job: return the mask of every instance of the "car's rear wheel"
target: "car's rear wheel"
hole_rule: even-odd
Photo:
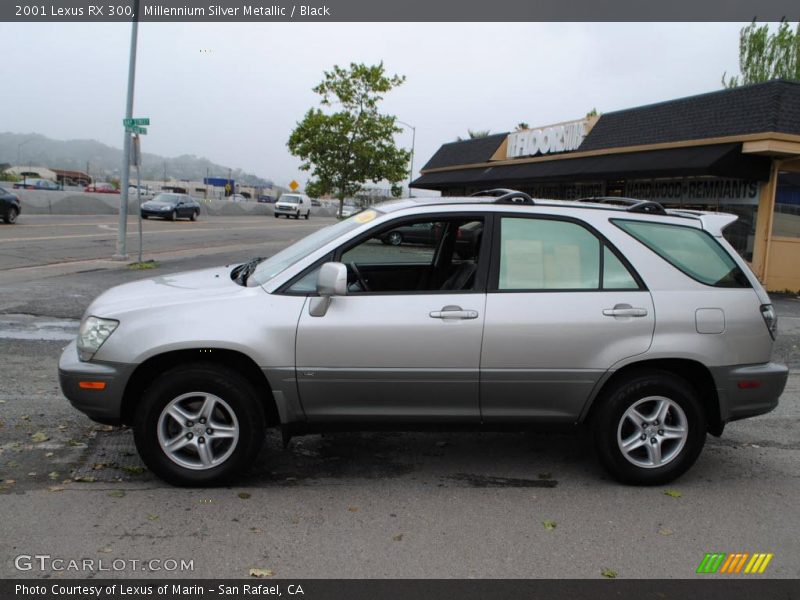
[[[177,211],[173,210],[171,214],[170,215],[170,220],[172,221],[176,221],[177,219]]]
[[[19,212],[16,208],[12,207],[4,217],[4,222],[8,224],[12,224],[16,223]]]
[[[649,370],[639,372],[618,382],[605,392],[592,423],[596,450],[602,464],[615,478],[625,483],[644,485],[659,485],[675,479],[691,467],[703,449],[706,433],[706,419],[696,390],[684,379],[667,371]]]
[[[167,482],[177,485],[218,485],[230,480],[252,462],[264,441],[265,431],[265,417],[254,389],[248,380],[232,369],[207,363],[175,367],[159,376],[145,392],[134,419],[134,437],[138,451],[148,468]]]
[[[311,210],[307,211],[305,215],[305,219],[308,220],[310,215],[310,211]]]
[[[148,215],[142,214],[141,216],[144,220],[148,219]]]
[[[191,221],[196,221],[198,217],[198,211],[192,211],[190,218]]]

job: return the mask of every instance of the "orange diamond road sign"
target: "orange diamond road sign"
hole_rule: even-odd
[[[296,191],[299,186],[299,184],[297,181],[293,180],[292,181],[289,185],[292,191]]]

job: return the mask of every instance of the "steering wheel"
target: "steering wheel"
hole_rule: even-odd
[[[362,275],[355,262],[350,262],[349,265],[353,273],[356,277],[357,281],[361,287],[362,291],[371,291],[365,279]]]

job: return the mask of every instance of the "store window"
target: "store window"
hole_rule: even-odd
[[[800,238],[800,173],[789,173],[783,172],[779,174],[776,196],[772,236]]]

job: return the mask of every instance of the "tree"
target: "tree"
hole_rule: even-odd
[[[468,129],[468,138],[457,137],[456,141],[466,141],[466,139],[476,139],[485,138],[490,135],[490,130],[474,130]]]
[[[345,198],[355,195],[368,180],[377,183],[385,179],[393,185],[407,177],[410,153],[395,146],[394,135],[402,131],[396,124],[396,116],[379,113],[379,104],[385,94],[404,82],[405,77],[396,75],[386,76],[383,63],[373,66],[351,63],[349,70],[334,64],[333,71],[325,71],[323,81],[312,90],[321,96],[320,104],[325,108],[336,107],[337,112],[326,112],[319,108],[311,108],[291,134],[287,144],[292,154],[302,159],[301,170],[312,171],[312,178],[307,185],[307,190],[318,196],[330,193],[339,199],[340,211]]]
[[[729,88],[766,81],[777,78],[796,80],[800,80],[800,23],[793,32],[789,23],[783,19],[774,33],[770,32],[769,24],[758,26],[754,20],[751,24],[741,29],[739,45],[739,76],[731,76],[726,80],[726,73],[722,74],[722,85]]]
[[[514,130],[518,132],[530,129],[529,123],[525,122],[519,122]]]

